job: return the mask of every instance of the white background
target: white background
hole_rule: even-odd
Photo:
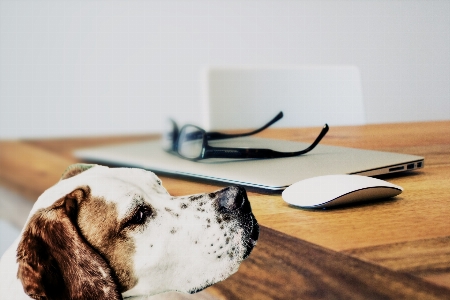
[[[336,1],[264,0],[248,1],[212,0],[80,1],[0,0],[0,138],[53,137],[159,132],[166,116],[170,115],[181,122],[197,122],[201,119],[201,69],[209,65],[305,65],[350,64],[359,67],[362,78],[362,87],[368,123],[417,121],[450,119],[450,1],[384,1],[380,0]]]

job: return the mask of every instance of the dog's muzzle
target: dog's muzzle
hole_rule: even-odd
[[[239,186],[231,186],[215,192],[216,209],[224,221],[234,219],[238,221],[240,225],[244,230],[244,241],[246,246],[246,250],[243,259],[247,258],[256,244],[259,234],[259,226],[252,212],[250,203],[248,199],[247,194],[244,188]]]

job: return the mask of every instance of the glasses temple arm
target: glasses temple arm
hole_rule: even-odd
[[[266,124],[260,128],[252,131],[251,132],[236,134],[226,134],[218,132],[210,132],[206,133],[206,135],[209,140],[216,139],[224,139],[238,137],[242,137],[256,134],[264,130],[279,120],[283,117],[283,113],[281,110],[273,119]]]
[[[243,148],[232,148],[214,147],[208,146],[202,158],[273,158],[288,157],[297,156],[308,153],[315,148],[326,134],[328,132],[329,128],[326,123],[319,135],[316,139],[310,146],[303,150],[292,152],[281,152],[269,149]]]
[[[325,124],[320,133],[313,143],[307,148],[299,152],[305,151],[305,153],[306,153],[312,150],[319,144],[322,139],[327,133],[329,131],[329,127],[328,124]]]

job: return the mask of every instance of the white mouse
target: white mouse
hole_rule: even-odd
[[[281,197],[289,204],[305,208],[325,208],[340,205],[392,197],[398,195],[403,191],[402,187],[393,184],[382,180],[370,177],[355,175],[326,175],[306,179],[293,184],[284,190]]]

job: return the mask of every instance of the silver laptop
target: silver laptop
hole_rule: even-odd
[[[117,166],[137,167],[153,171],[157,173],[179,175],[231,184],[235,184],[272,191],[283,190],[290,185],[300,180],[320,175],[337,174],[355,174],[371,176],[415,170],[424,167],[424,158],[419,156],[324,145],[319,144],[316,148],[307,154],[295,157],[270,159],[206,159],[195,162],[184,159],[163,150],[159,140],[139,142],[75,150],[75,156],[84,161]],[[250,137],[245,137],[225,140],[209,141],[210,146],[227,147],[266,148],[281,151],[297,151],[310,145],[305,143]]]

